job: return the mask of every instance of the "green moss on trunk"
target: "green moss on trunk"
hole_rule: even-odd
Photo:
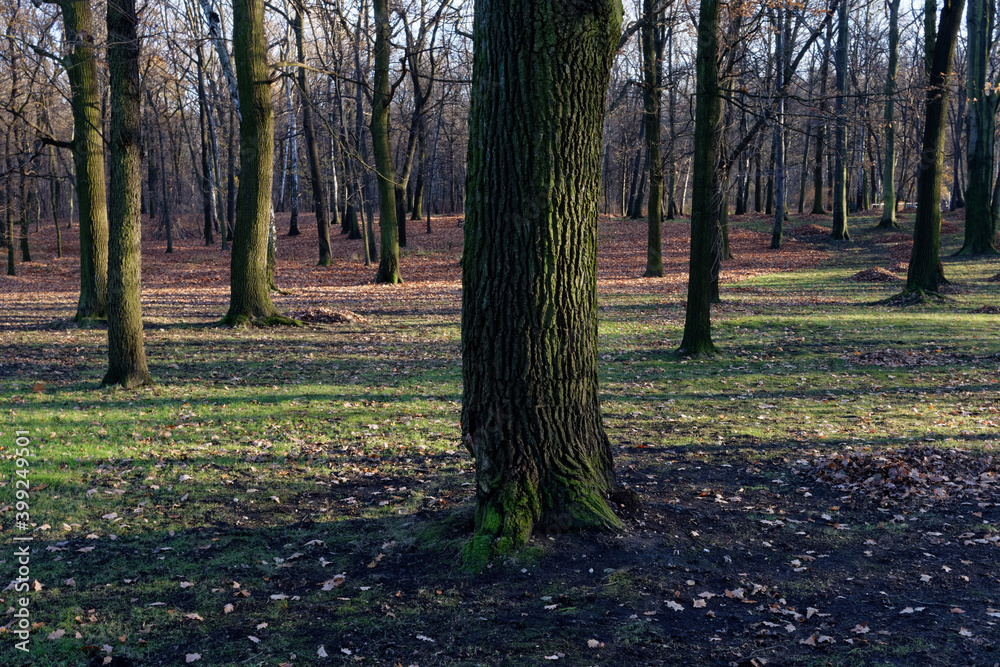
[[[610,446],[603,429],[597,387],[596,241],[604,99],[613,51],[620,34],[621,6],[617,0],[599,0],[583,6],[518,0],[478,0],[475,10],[475,41],[463,265],[463,438],[476,460],[477,505],[475,534],[464,551],[464,563],[473,569],[524,544],[534,529],[568,530],[619,525],[606,499],[615,487]],[[509,73],[532,71],[515,85],[498,85]]]

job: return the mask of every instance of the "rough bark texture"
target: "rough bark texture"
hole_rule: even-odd
[[[108,3],[107,16],[111,114],[109,128],[110,142],[110,228],[107,306],[109,370],[102,381],[102,386],[115,384],[130,388],[151,383],[144,352],[140,293],[141,277],[141,155],[139,45],[135,0],[114,0]]]
[[[833,201],[833,218],[831,238],[835,240],[850,240],[847,224],[848,205],[847,200],[847,173],[846,164],[847,142],[846,136],[847,114],[848,24],[849,17],[848,6],[849,0],[841,0],[839,10],[838,35],[836,53],[837,98],[835,105],[836,126]]]
[[[679,352],[686,355],[714,354],[715,349],[711,335],[710,308],[713,254],[715,245],[720,242],[718,230],[719,191],[713,182],[718,161],[718,143],[721,132],[721,97],[719,88],[718,37],[720,6],[719,0],[701,0],[698,30],[698,42],[696,76],[696,102],[691,213],[691,251],[684,333]]]
[[[898,65],[898,49],[899,41],[898,18],[900,0],[891,0],[889,4],[890,13],[888,66],[884,91],[886,100],[884,113],[885,129],[885,163],[883,169],[883,209],[879,228],[897,228],[896,215],[896,200],[894,176],[895,168],[895,120],[894,111],[897,88],[896,81]]]
[[[394,168],[389,137],[390,74],[389,69],[391,31],[387,0],[373,0],[376,27],[374,85],[370,127],[378,181],[381,246],[378,269],[374,282],[394,284],[402,283],[399,264],[399,233],[397,217]]]
[[[231,259],[231,284],[230,307],[222,323],[236,326],[248,324],[288,324],[296,322],[279,315],[271,300],[267,263],[269,232],[272,215],[271,197],[273,172],[273,115],[270,84],[270,72],[266,62],[263,0],[233,0],[234,48],[241,114],[240,127],[240,180],[236,204],[235,225]]]
[[[987,82],[989,74],[989,57],[994,23],[992,2],[988,0],[970,0],[967,15],[968,43],[967,54],[967,93],[969,100],[967,110],[967,139],[968,186],[965,193],[965,239],[958,255],[997,255],[995,243],[996,231],[991,210],[992,182],[994,167],[995,122],[998,98],[992,84]]]
[[[947,105],[950,91],[947,82],[951,72],[956,41],[963,8],[964,0],[944,0],[939,23],[939,31],[934,39],[929,81],[925,101],[925,122],[920,165],[917,181],[917,207],[914,230],[914,238],[904,295],[936,293],[940,285],[946,283],[939,255],[941,218],[940,201]],[[926,41],[931,44],[931,36]]]
[[[662,40],[658,45],[657,32],[657,14],[654,10],[655,0],[644,0],[644,20],[642,30],[644,114],[650,185],[647,212],[647,259],[644,277],[663,277],[661,232],[663,208],[663,173],[660,149],[660,96],[657,61],[662,52]]]
[[[66,42],[71,48],[67,58],[67,73],[70,84],[74,124],[73,150],[79,205],[79,220],[81,267],[81,289],[75,321],[106,317],[108,241],[108,224],[103,142],[100,132],[102,121],[94,39],[95,31],[91,0],[63,0],[60,5],[63,16]]]
[[[475,9],[474,70],[469,143],[463,279],[463,439],[476,461],[477,502],[475,535],[465,549],[465,563],[480,568],[488,558],[524,544],[534,528],[559,530],[620,525],[607,500],[615,485],[610,446],[602,425],[598,396],[596,268],[597,224],[604,101],[612,56],[620,34],[622,10],[619,0],[596,0],[588,4],[529,0],[478,0]]]

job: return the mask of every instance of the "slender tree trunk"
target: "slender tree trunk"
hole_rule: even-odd
[[[784,110],[785,104],[783,88],[784,84],[785,55],[784,40],[785,34],[783,8],[780,6],[775,9],[777,15],[775,35],[776,79],[775,88],[779,95],[775,120],[775,134],[774,138],[775,154],[775,188],[776,202],[772,228],[771,249],[778,249],[782,247],[785,212],[786,181],[785,166]]]
[[[837,49],[836,47],[836,71],[837,93],[835,114],[836,118],[836,139],[834,177],[834,211],[831,238],[835,240],[850,240],[847,224],[847,174],[846,163],[847,145],[846,140],[847,108],[848,28],[849,13],[848,8],[849,0],[840,0]]]
[[[61,182],[57,174],[57,164],[54,146],[50,145],[48,150],[49,154],[49,169],[51,178],[50,183],[50,192],[52,212],[56,237],[56,254],[57,258],[62,258],[62,247],[61,228],[59,222],[59,204],[61,200]]]
[[[7,275],[16,276],[16,261],[14,235],[14,201],[12,183],[13,179],[14,163],[13,155],[10,149],[11,132],[5,132],[5,141],[6,167],[7,173],[5,179],[5,229],[7,257]]]
[[[238,137],[235,128],[235,120],[237,113],[236,108],[231,108],[228,115],[229,123],[229,144],[227,152],[226,227],[222,249],[228,249],[228,243],[233,240],[233,233],[235,226],[235,216],[237,195],[236,174],[236,162]]]
[[[884,112],[885,132],[885,163],[883,169],[883,209],[879,227],[886,229],[899,228],[896,219],[895,158],[896,121],[895,116],[895,100],[897,93],[898,50],[899,40],[898,19],[900,0],[889,0],[889,43],[888,66],[884,91],[886,100]]]
[[[288,236],[297,236],[301,233],[298,226],[299,208],[299,183],[298,160],[298,134],[296,116],[292,100],[292,87],[291,78],[285,78],[285,89],[288,119],[288,135],[285,172],[290,182],[289,193],[290,215]]]
[[[67,59],[67,73],[70,85],[74,124],[73,149],[79,205],[79,219],[81,266],[81,289],[75,321],[106,317],[108,238],[108,225],[103,142],[101,135],[100,95],[97,71],[94,34],[95,30],[92,0],[61,0],[66,42],[71,47]]]
[[[715,350],[711,335],[710,304],[713,248],[718,242],[718,213],[721,202],[717,201],[718,191],[713,182],[718,160],[718,143],[721,137],[721,96],[719,88],[718,39],[720,8],[720,0],[701,0],[697,38],[696,75],[696,107],[695,116],[693,172],[694,180],[691,210],[691,249],[684,333],[679,351],[683,355],[713,354]]]
[[[198,85],[199,109],[199,136],[201,147],[201,183],[204,225],[203,233],[206,246],[214,245],[214,230],[216,223],[214,201],[214,180],[211,165],[211,151],[208,128],[208,117],[211,112],[208,105],[204,82],[204,73],[202,48],[200,44],[195,48]]]
[[[969,0],[967,15],[968,46],[967,51],[967,142],[968,186],[965,193],[965,239],[958,255],[992,255],[999,254],[995,245],[996,233],[991,207],[997,103],[1000,98],[988,80],[995,17],[993,3],[989,0]],[[960,174],[956,169],[955,178],[957,188]]]
[[[940,200],[947,104],[950,91],[948,84],[963,7],[965,0],[943,0],[938,35],[928,34],[926,41],[931,52],[930,75],[925,102],[925,124],[921,155],[921,168],[918,173],[917,196],[917,208],[914,231],[914,238],[904,294],[922,296],[927,293],[937,293],[940,285],[946,283],[940,258],[940,231],[941,221]],[[932,0],[928,0],[928,11],[933,9]]]
[[[378,180],[381,242],[380,263],[375,278],[376,283],[398,284],[402,282],[399,264],[399,232],[396,207],[396,195],[394,187],[395,175],[389,138],[389,113],[390,97],[389,70],[391,29],[389,19],[388,0],[373,0],[376,27],[374,85],[370,128]]]
[[[805,207],[806,192],[808,179],[809,154],[811,135],[807,130],[804,137],[804,146],[800,174],[800,183],[797,212],[800,216],[804,213]]]
[[[317,143],[314,126],[312,103],[309,93],[308,81],[305,68],[299,67],[298,82],[303,110],[303,127],[310,173],[312,194],[318,233],[319,266],[329,266],[332,261],[330,234],[330,224],[325,196]],[[293,22],[299,62],[304,63],[305,59],[301,4],[296,2]]]
[[[660,97],[657,61],[662,52],[662,47],[657,38],[657,26],[658,16],[654,11],[655,0],[643,0],[643,12],[644,20],[641,32],[643,60],[643,71],[644,115],[650,186],[647,213],[647,258],[644,277],[662,277],[664,273],[662,261],[661,228],[662,224],[663,177],[662,162],[660,151]]]
[[[820,68],[820,88],[819,119],[817,125],[814,172],[813,174],[814,200],[811,213],[815,215],[825,215],[826,212],[823,205],[824,184],[823,173],[823,164],[826,154],[826,116],[828,108],[827,96],[829,73],[829,46],[825,46],[823,52]],[[827,23],[826,36],[826,44],[829,45],[832,41],[833,24],[831,20]]]
[[[270,72],[266,60],[266,45],[264,27],[264,0],[233,0],[233,46],[241,108],[240,137],[240,184],[236,205],[236,216],[231,263],[231,284],[230,307],[222,323],[237,326],[250,323],[271,324],[291,324],[296,322],[279,315],[271,299],[268,266],[268,245],[273,216],[272,208],[273,148],[274,126],[270,84]]]
[[[141,126],[140,104],[139,45],[135,0],[115,0],[108,4],[107,16],[111,114],[110,131],[110,209],[109,275],[107,304],[109,369],[102,381],[102,386],[117,384],[129,389],[152,382],[147,366],[143,341],[140,291],[141,287]]]

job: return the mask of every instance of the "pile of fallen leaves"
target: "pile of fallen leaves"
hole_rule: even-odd
[[[998,273],[994,275],[987,279],[988,282],[1000,282],[1000,273]]]
[[[803,224],[793,228],[793,233],[799,236],[827,236],[831,234],[831,230],[814,224]]]
[[[943,353],[939,350],[933,352],[923,351],[885,349],[862,353],[857,351],[853,356],[841,357],[850,363],[867,366],[896,367],[939,366],[951,364],[956,361],[953,354]]]
[[[994,306],[982,306],[984,307],[977,308],[971,311],[972,313],[977,314],[1000,314],[1000,307]]]
[[[355,322],[362,323],[366,320],[359,315],[349,310],[333,310],[322,307],[314,307],[298,312],[293,315],[294,319],[309,323],[350,323]]]
[[[959,225],[953,222],[942,222],[940,232],[943,235],[953,234],[958,232],[960,229]]]
[[[888,270],[876,266],[871,268],[863,270],[851,276],[851,280],[858,282],[888,282],[900,280],[898,276]]]
[[[908,273],[909,263],[907,262],[898,262],[889,267],[889,270],[895,273]]]
[[[993,455],[977,455],[969,450],[959,448],[917,447],[892,450],[866,451],[849,451],[818,459],[812,464],[809,471],[817,480],[831,484],[837,489],[856,495],[863,495],[883,503],[890,503],[905,500],[940,500],[951,498],[982,500],[995,496],[1000,478],[1000,459]]]
[[[895,232],[893,233],[888,233],[879,237],[878,242],[882,244],[887,244],[905,242],[912,242],[912,235],[904,233]]]

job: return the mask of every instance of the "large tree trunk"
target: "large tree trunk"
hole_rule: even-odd
[[[268,245],[272,216],[273,141],[274,129],[269,70],[266,60],[266,47],[264,27],[264,0],[233,0],[233,45],[241,113],[240,130],[240,181],[236,205],[234,236],[231,257],[231,289],[229,310],[221,322],[235,326],[250,324],[288,324],[296,322],[279,315],[271,300],[268,270]]]
[[[963,8],[964,0],[944,0],[940,17],[939,30],[936,36],[927,35],[928,46],[933,42],[932,57],[929,69],[930,74],[925,101],[925,123],[922,150],[921,168],[918,173],[917,194],[917,208],[914,231],[914,238],[904,294],[921,296],[926,293],[937,293],[940,285],[946,283],[940,258],[941,190],[947,103],[950,92],[947,81],[951,72],[956,41]],[[928,0],[928,11],[933,8],[932,0]]]
[[[836,126],[833,201],[833,220],[831,238],[835,240],[850,240],[847,224],[848,207],[847,202],[847,170],[846,166],[847,148],[847,117],[848,22],[849,18],[848,6],[849,0],[841,0],[839,10],[838,37],[836,51],[836,72],[837,94],[835,106]]]
[[[650,186],[647,213],[647,259],[644,277],[662,277],[664,273],[662,261],[661,228],[662,224],[663,174],[660,150],[660,94],[658,76],[658,58],[662,53],[662,41],[657,39],[657,15],[654,11],[655,0],[644,0],[644,19],[641,34],[642,42],[644,115]]]
[[[319,154],[314,127],[312,103],[309,94],[308,81],[305,68],[300,66],[298,74],[298,82],[303,112],[303,126],[310,176],[312,194],[318,233],[319,266],[329,266],[332,261],[330,234],[330,225],[319,158]],[[305,63],[305,58],[301,6],[296,1],[293,22],[299,63]]]
[[[710,308],[713,248],[720,242],[718,228],[719,193],[713,182],[718,161],[717,157],[721,118],[721,97],[719,87],[718,40],[720,0],[701,0],[698,28],[696,78],[696,108],[694,138],[693,190],[691,208],[691,249],[684,333],[679,352],[686,355],[714,354],[715,349],[711,335]]]
[[[970,0],[967,15],[968,45],[967,52],[967,142],[968,186],[965,193],[965,236],[963,245],[957,255],[994,255],[998,253],[995,243],[996,230],[994,226],[991,205],[994,166],[995,122],[998,98],[992,83],[988,83],[990,50],[994,24],[993,2],[989,0]],[[960,176],[955,173],[956,188]]]
[[[370,127],[378,181],[381,245],[378,270],[374,282],[394,284],[403,282],[399,265],[399,233],[396,206],[396,195],[394,187],[395,174],[389,137],[390,74],[389,70],[391,29],[389,19],[388,0],[374,0],[373,4],[376,26],[374,84]]]
[[[81,289],[75,321],[106,317],[108,241],[108,225],[103,140],[101,136],[101,104],[96,61],[94,34],[95,30],[91,0],[62,0],[61,5],[67,44],[72,47],[68,55],[67,73],[70,84],[74,125],[73,149],[79,205],[79,221],[81,264]]]
[[[884,91],[886,99],[884,113],[886,146],[885,151],[885,163],[883,169],[883,208],[879,227],[889,229],[898,227],[896,220],[896,199],[894,175],[895,171],[895,99],[897,90],[898,50],[899,41],[898,18],[900,0],[890,0],[888,66]]]
[[[479,0],[475,6],[474,57],[463,272],[463,439],[476,460],[476,531],[464,554],[467,566],[482,567],[487,559],[524,544],[534,528],[559,530],[621,525],[607,501],[615,486],[610,445],[603,428],[598,398],[596,265],[597,227],[604,100],[613,53],[620,34],[622,10],[619,0],[595,0],[587,4],[541,3],[530,0]],[[515,86],[496,86],[505,72],[532,71]]]
[[[135,0],[115,0],[108,4],[107,17],[111,115],[110,132],[110,208],[109,276],[107,300],[109,369],[102,381],[102,386],[115,384],[130,388],[151,383],[143,342],[140,290],[141,282],[141,158],[139,46]]]

